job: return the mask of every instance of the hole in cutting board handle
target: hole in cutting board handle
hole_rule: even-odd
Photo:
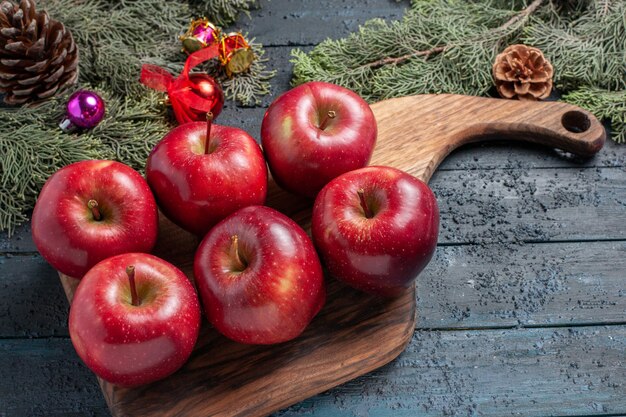
[[[561,122],[564,128],[569,131],[575,133],[581,133],[587,131],[591,126],[591,122],[588,116],[582,112],[577,110],[573,110],[565,113],[562,117]]]

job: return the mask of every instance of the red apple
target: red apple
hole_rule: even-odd
[[[425,183],[406,173],[391,167],[373,166],[346,173],[332,181],[320,192],[315,201],[312,219],[312,234],[316,246],[331,275],[353,287],[371,293],[386,296],[394,296],[403,292],[426,266],[434,254],[438,237],[439,213],[435,196]]]
[[[162,141],[158,143],[149,156],[146,169],[147,180],[156,196],[159,206],[165,215],[178,225],[191,232],[202,236],[215,224],[238,209],[251,205],[264,204],[267,192],[267,168],[259,145],[245,131],[235,128],[209,124],[210,138],[207,143],[207,122],[194,122],[181,125],[169,132]]]
[[[74,163],[62,168],[49,178],[40,192],[32,217],[32,234],[34,242],[42,256],[57,270],[69,276],[80,278],[96,263],[111,256],[128,252],[150,252],[156,241],[158,230],[158,211],[153,195],[142,176],[131,168],[119,162],[100,160],[92,160]]]
[[[96,375],[111,383],[124,386],[133,386],[145,384],[164,378],[179,369],[189,358],[198,336],[201,318],[198,298],[192,284],[182,272],[169,263],[152,255],[137,253],[128,253],[107,259],[94,266],[82,279],[74,295],[69,316],[69,329],[72,342],[79,356]]]
[[[377,133],[376,121],[370,108],[366,102],[351,90],[332,84],[323,82],[310,82],[301,85],[283,94],[271,104],[264,117],[261,130],[262,143],[272,176],[278,185],[293,193],[313,198],[326,183],[341,174],[366,166],[370,160],[375,144]]]
[[[299,336],[325,303],[325,291],[322,268],[312,243],[304,231],[293,221],[284,215],[268,207],[252,206],[237,211],[217,225],[207,234],[196,252],[194,267],[197,287],[202,299],[206,316],[218,331],[235,341],[250,344],[270,344],[283,342]]]

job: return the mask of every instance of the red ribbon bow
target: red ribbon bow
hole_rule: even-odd
[[[167,92],[177,120],[180,124],[195,121],[193,109],[197,113],[205,113],[211,111],[214,102],[205,98],[195,93],[199,89],[198,85],[192,82],[189,77],[189,72],[198,65],[219,55],[218,46],[217,44],[197,51],[188,56],[182,73],[176,78],[166,70],[158,66],[150,64],[143,64],[141,71],[140,82],[148,87],[158,91]]]

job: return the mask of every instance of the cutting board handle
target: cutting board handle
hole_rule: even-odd
[[[530,103],[521,101],[497,100],[499,106],[494,112],[484,111],[476,117],[458,137],[459,145],[470,142],[486,140],[495,138],[529,141],[557,148],[583,156],[591,156],[598,152],[603,146],[605,139],[605,131],[599,120],[591,113],[578,107],[569,104],[557,102],[548,102]]]
[[[371,105],[379,125],[378,143],[371,164],[396,166],[428,182],[437,167],[452,150],[464,144],[489,140],[523,140],[557,148],[583,156],[590,156],[598,152],[603,146],[606,134],[603,126],[593,114],[581,108],[562,102],[534,102],[456,95],[442,94],[412,96],[390,99]]]

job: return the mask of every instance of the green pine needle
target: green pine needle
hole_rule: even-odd
[[[626,143],[626,90],[614,91],[610,91],[586,86],[566,94],[562,99],[571,104],[587,109],[599,118],[611,120],[612,124],[612,139],[619,143]]]
[[[192,17],[205,15],[221,26],[232,23],[240,12],[247,13],[257,2],[248,0],[190,0],[190,3],[158,0],[40,0],[37,8],[47,10],[50,16],[64,23],[71,31],[79,47],[80,59],[79,84],[73,88],[85,88],[97,90],[107,103],[105,119],[91,131],[67,134],[58,128],[69,94],[73,91],[68,91],[35,108],[3,108],[0,112],[0,191],[0,230],[14,231],[16,226],[27,220],[27,212],[33,207],[39,191],[48,177],[61,167],[77,161],[89,159],[116,159],[142,172],[148,154],[154,145],[171,128],[166,107],[159,102],[166,96],[143,87],[138,81],[142,63],[151,63],[161,66],[178,75],[182,69],[186,56],[181,50],[178,36],[185,31]],[[249,72],[229,79],[219,65],[206,65],[210,74],[220,82],[227,98],[248,106],[258,104],[262,96],[268,94],[274,72],[267,70],[262,45],[252,44],[257,59]]]
[[[240,13],[244,13],[249,16],[249,11],[258,6],[257,1],[255,0],[206,0],[202,1],[198,0],[192,0],[191,3],[194,8],[198,13],[203,15],[219,26],[227,25],[235,21]]]
[[[592,111],[598,117],[611,120],[615,141],[625,141],[626,133],[623,98],[626,93],[626,0],[517,1],[491,0],[462,1],[458,0],[414,0],[402,20],[387,23],[380,19],[369,20],[355,33],[343,39],[324,41],[308,53],[298,50],[292,51],[294,67],[293,85],[315,80],[331,81],[354,90],[370,102],[400,96],[443,92],[474,95],[487,95],[493,84],[491,69],[496,55],[510,44],[523,43],[541,48],[555,68],[554,84],[563,92],[572,92],[563,99]]]

